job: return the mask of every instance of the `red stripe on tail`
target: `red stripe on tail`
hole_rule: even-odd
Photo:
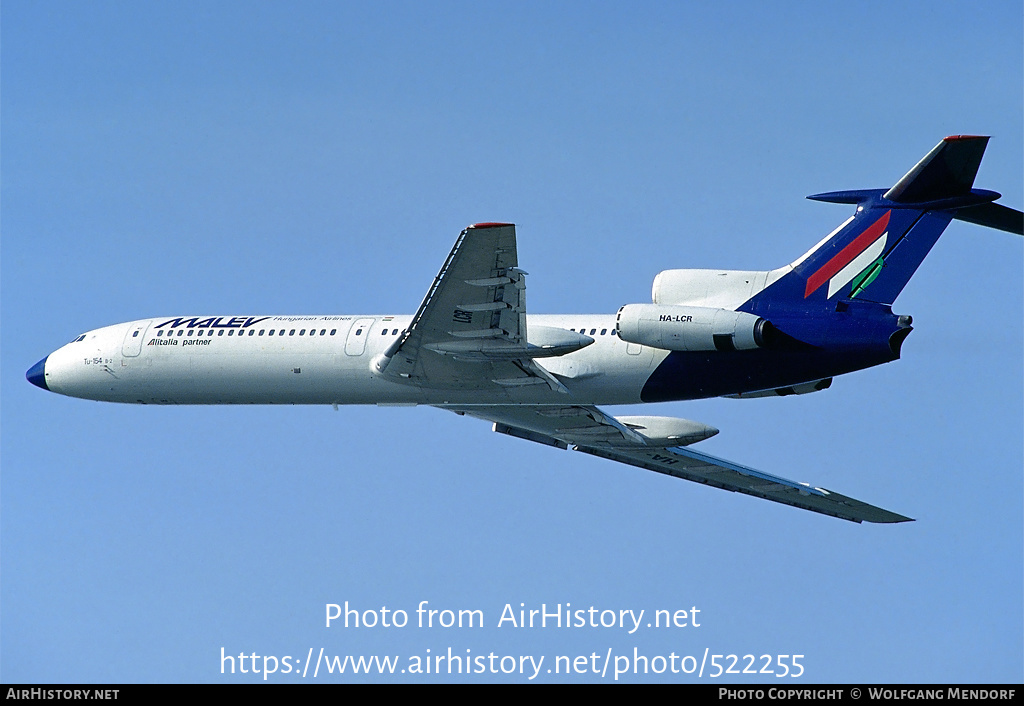
[[[889,220],[891,211],[886,211],[879,219],[808,278],[805,293],[805,299],[860,254],[886,230]]]

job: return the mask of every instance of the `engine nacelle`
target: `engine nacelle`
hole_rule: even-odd
[[[647,416],[619,416],[614,419],[641,435],[649,446],[665,448],[689,445],[711,437],[719,433],[719,429],[695,421],[679,418]]]
[[[621,307],[617,315],[616,326],[618,336],[628,342],[671,351],[725,351],[754,349],[765,346],[774,329],[769,322],[760,317],[744,312],[704,307],[649,304],[632,304]]]

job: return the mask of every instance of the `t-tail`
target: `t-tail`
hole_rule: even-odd
[[[808,196],[812,200],[856,205],[856,212],[813,249],[786,268],[787,272],[739,308],[755,313],[770,308],[808,311],[841,309],[853,302],[892,305],[951,220],[958,219],[1024,236],[1024,214],[993,202],[1001,196],[997,192],[972,188],[989,137],[960,135],[945,138],[891,188],[832,192]]]

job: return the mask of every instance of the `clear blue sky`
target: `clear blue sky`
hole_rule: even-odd
[[[25,369],[82,331],[125,320],[177,314],[394,314],[414,311],[461,228],[476,221],[515,221],[531,312],[609,314],[625,303],[646,302],[658,270],[683,267],[772,268],[795,258],[849,215],[849,208],[803,200],[819,191],[890,186],[944,136],[961,133],[993,135],[976,184],[1024,207],[1021,3],[267,3],[4,2],[2,10],[2,485],[0,489],[0,679],[6,682],[208,682],[260,680],[260,675],[222,675],[220,655],[374,655],[487,655],[578,656],[756,654],[802,655],[803,679],[731,674],[737,683],[1023,681],[1024,677],[1022,440],[1024,239],[958,222],[950,227],[894,308],[916,320],[899,362],[839,378],[826,392],[794,398],[665,404],[648,411],[700,420],[723,430],[700,449],[772,473],[814,483],[917,518],[911,525],[861,526],[494,434],[486,424],[432,409],[117,406],[58,397],[27,384]],[[700,628],[497,628],[503,608],[523,604],[608,610],[700,609]],[[424,599],[434,609],[480,609],[483,628],[325,628],[325,603],[413,612]],[[444,675],[450,681],[526,681],[525,675]],[[596,674],[543,674],[536,681],[602,681]],[[629,680],[697,680],[693,675],[651,674]],[[310,682],[292,672],[268,681]],[[406,674],[374,681],[435,680]]]

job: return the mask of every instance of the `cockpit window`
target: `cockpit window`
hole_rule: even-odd
[[[83,341],[86,337],[87,334],[83,334],[73,339],[75,340],[71,341],[72,343],[79,342]]]

